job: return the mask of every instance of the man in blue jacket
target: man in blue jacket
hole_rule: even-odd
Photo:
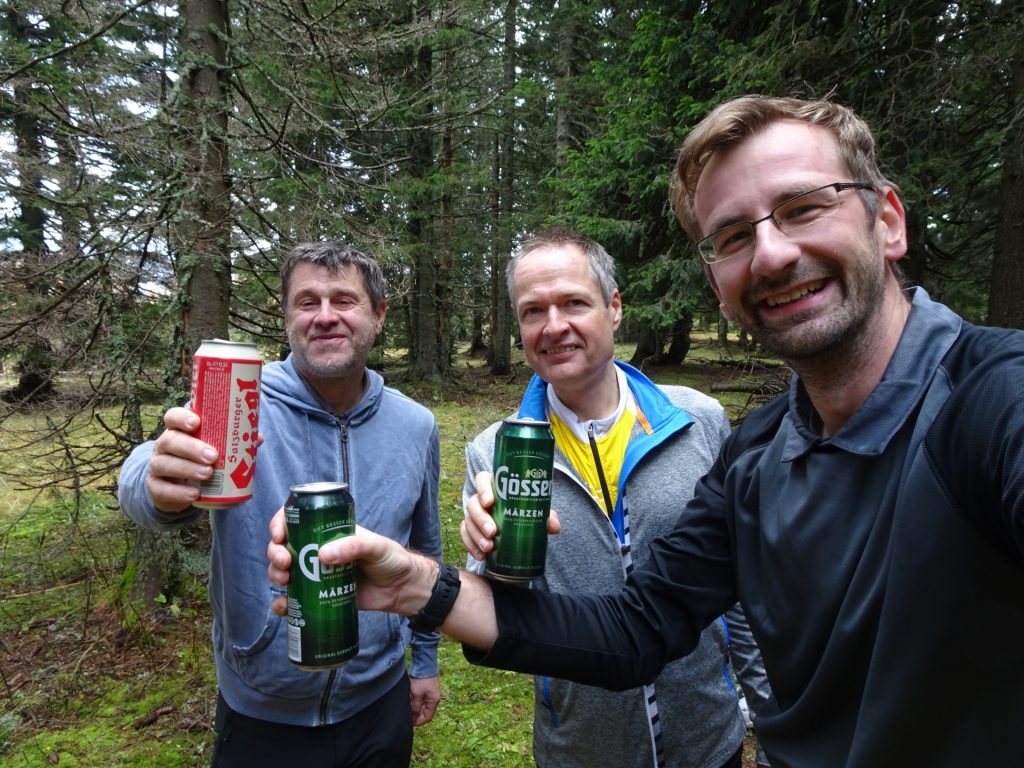
[[[633,567],[644,562],[653,539],[670,532],[694,486],[712,464],[731,428],[719,402],[685,386],[657,386],[639,371],[614,359],[614,336],[623,316],[613,260],[599,243],[567,229],[557,228],[529,237],[509,262],[506,279],[527,360],[534,371],[517,416],[550,422],[556,443],[552,507],[556,509],[564,532],[549,541],[544,575],[533,580],[531,587],[565,593],[619,590]],[[617,693],[548,676],[535,677],[533,752],[538,768],[590,768],[601,764],[623,768],[739,768],[745,728],[727,661],[735,654],[749,698],[757,704],[770,697],[760,658],[740,608],[706,627],[694,652],[666,666],[652,684]],[[466,502],[474,495],[477,473],[491,472],[497,421],[467,445]],[[470,570],[482,574],[484,552],[491,544],[466,536]]]
[[[214,611],[213,639],[218,677],[217,738],[212,765],[218,768],[284,764],[308,768],[405,767],[411,757],[412,727],[431,721],[439,700],[436,632],[411,634],[412,662],[407,675],[404,652],[411,635],[406,621],[392,613],[362,612],[359,617],[359,654],[340,669],[318,672],[303,671],[288,661],[286,626],[269,608],[281,591],[266,584],[264,556],[267,523],[289,494],[291,485],[320,481],[346,481],[354,498],[357,523],[439,559],[441,552],[437,494],[439,471],[439,432],[431,412],[383,384],[381,376],[366,367],[367,356],[385,320],[387,285],[376,261],[338,242],[296,245],[281,267],[282,303],[291,355],[263,368],[259,429],[266,440],[258,450],[253,499],[236,507],[209,512],[192,507],[198,490],[187,482],[208,478],[216,453],[193,436],[199,416],[184,408],[171,408],[164,416],[166,429],[157,440],[136,447],[121,470],[119,496],[123,511],[141,526],[158,531],[184,526],[209,513],[213,532],[209,592]]]
[[[360,605],[422,616],[464,642],[472,659],[497,666],[621,688],[652,680],[665,663],[695,647],[701,628],[739,598],[763,656],[774,698],[759,715],[758,734],[774,766],[869,768],[1012,766],[1021,762],[1016,724],[1024,721],[1024,653],[993,653],[993,621],[1000,639],[1024,636],[1024,332],[972,326],[919,288],[904,291],[894,266],[907,250],[905,213],[896,187],[877,168],[871,131],[851,110],[831,102],[747,96],[716,107],[687,137],[672,177],[674,210],[696,245],[723,310],[795,370],[788,393],[746,416],[699,485],[671,534],[655,542],[648,560],[618,593],[581,596],[512,589],[435,563],[367,531],[319,551],[323,563],[358,562],[361,570]],[[287,581],[280,518],[274,517],[270,549],[272,581]],[[486,528],[490,493],[483,482],[469,514]]]

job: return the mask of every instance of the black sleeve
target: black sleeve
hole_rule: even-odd
[[[465,656],[471,663],[564,679],[622,691],[652,681],[667,662],[693,651],[705,626],[736,603],[729,532],[725,520],[721,480],[725,475],[725,460],[721,455],[710,473],[698,483],[695,496],[683,512],[671,534],[652,542],[651,555],[642,567],[635,570],[620,593],[600,595],[562,595],[495,582],[493,588],[500,637],[490,652],[483,654],[464,647]]]
[[[974,368],[956,387],[926,438],[926,450],[934,473],[955,505],[999,552],[1024,568],[1024,355],[1018,354],[1007,358],[994,356]]]

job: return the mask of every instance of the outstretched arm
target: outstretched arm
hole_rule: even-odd
[[[699,531],[709,523],[714,530],[694,536],[689,523],[653,544],[650,561],[632,573],[623,592],[611,594],[559,594],[490,581],[462,570],[460,591],[440,630],[465,645],[464,651],[471,662],[510,670],[558,677],[621,691],[653,680],[665,663],[694,649],[704,626],[736,601],[731,578],[727,533],[717,514],[693,528]],[[355,534],[321,545],[318,556],[324,564],[357,564],[358,608],[414,616],[427,605],[441,572],[436,561],[359,527]],[[273,517],[268,551],[270,580],[281,586],[287,584],[291,558],[285,542],[285,523],[283,508]],[[287,600],[281,595],[273,604],[274,613],[286,616]],[[719,551],[709,559],[704,543]]]
[[[439,567],[435,560],[406,549],[396,542],[357,526],[355,534],[322,545],[319,550],[320,560],[326,564],[356,563],[359,569],[357,594],[359,609],[391,612],[405,616],[414,616],[427,602],[438,579]],[[489,651],[498,635],[492,591],[485,579],[463,572],[461,576],[462,585],[454,606],[440,629],[453,638],[480,651]],[[271,539],[267,553],[270,564],[268,571],[271,581],[281,586],[288,584],[291,556],[285,545],[285,521],[282,508],[275,515],[270,524]],[[287,601],[283,595],[274,601],[273,610],[278,615],[287,615]]]

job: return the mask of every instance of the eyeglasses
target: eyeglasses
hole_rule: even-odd
[[[715,264],[746,252],[754,246],[756,225],[770,219],[780,231],[787,234],[809,226],[832,215],[840,206],[839,192],[851,189],[874,190],[874,185],[860,182],[837,182],[820,187],[793,197],[778,205],[767,215],[757,220],[737,222],[716,231],[697,242],[697,248],[703,261],[708,264]]]

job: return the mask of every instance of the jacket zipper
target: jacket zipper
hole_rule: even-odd
[[[348,456],[348,422],[341,419],[336,419],[340,432],[340,445],[342,461],[342,481],[347,483],[349,475]],[[330,670],[321,698],[319,712],[319,724],[322,726],[326,724],[330,695],[337,673],[337,668]]]
[[[595,464],[606,508],[606,514],[610,520],[614,511],[611,501],[610,493],[598,450],[593,422],[587,424],[588,438]]]
[[[597,446],[594,426],[592,422],[587,425],[588,440],[594,460],[606,508],[606,519],[610,520],[612,513],[610,493]],[[544,676],[542,684],[542,701],[550,713],[552,727],[559,728],[559,719],[552,700],[550,689],[550,680],[549,676]],[[622,546],[620,541],[620,557]],[[616,535],[613,529],[613,536]],[[586,484],[582,484],[585,489]]]
[[[657,707],[655,685],[653,681],[643,687],[645,705],[647,713],[649,731],[654,762],[654,768],[665,768],[664,756],[662,742],[662,730]],[[608,514],[608,518],[612,519],[613,511],[609,489],[600,459],[593,422],[588,424],[588,436]],[[631,555],[624,542],[620,542],[620,549],[627,575],[632,572],[633,568]]]
[[[337,421],[340,431],[340,443],[342,462],[342,482],[349,483],[348,443],[349,424],[347,420],[338,419]]]

